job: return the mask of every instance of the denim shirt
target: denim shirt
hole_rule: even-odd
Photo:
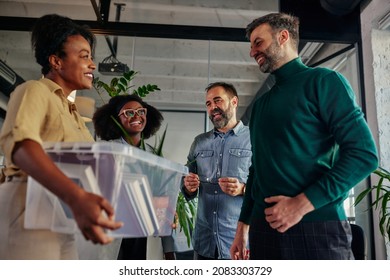
[[[210,258],[215,258],[215,249],[218,248],[219,255],[218,259],[230,259],[230,247],[233,241],[243,199],[243,196],[231,196],[224,193],[218,185],[218,178],[223,177],[236,177],[241,183],[246,183],[251,162],[251,148],[249,132],[249,128],[240,121],[235,128],[225,133],[221,133],[214,129],[206,133],[201,134],[197,136],[192,144],[188,157],[188,163],[189,171],[198,174],[200,182],[199,192],[190,196],[183,190],[184,186],[182,184],[182,191],[187,199],[194,199],[198,194],[198,207],[195,228],[193,234],[193,245],[194,249],[199,255]]]

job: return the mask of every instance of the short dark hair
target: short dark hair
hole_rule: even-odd
[[[55,14],[50,14],[41,17],[36,22],[33,28],[32,33],[31,41],[37,63],[42,67],[41,71],[45,76],[50,70],[49,56],[54,54],[63,57],[67,54],[63,51],[63,46],[69,36],[80,35],[86,39],[91,47],[93,57],[94,48],[96,43],[96,39],[93,33],[85,26],[81,26],[77,24],[69,18]]]
[[[253,20],[250,24],[247,25],[246,30],[246,35],[247,39],[250,39],[250,36],[254,29],[263,24],[269,24],[273,31],[277,32],[286,29],[289,33],[291,37],[293,43],[298,50],[299,38],[299,18],[289,14],[283,13],[271,13]]]
[[[141,104],[145,108],[147,108],[147,120],[146,125],[143,131],[143,135],[144,139],[148,139],[158,131],[162,123],[163,119],[161,112],[154,107],[143,101],[138,95],[132,94],[122,95],[115,96],[110,99],[108,103],[98,108],[94,114],[93,118],[93,122],[95,130],[96,135],[103,140],[114,140],[124,136],[121,130],[111,117],[114,117],[120,124],[120,120],[118,116],[120,110],[127,102],[135,101]]]
[[[213,82],[215,83],[211,83],[206,87],[205,91],[207,92],[211,89],[217,87],[223,87],[226,92],[227,92],[230,97],[230,98],[235,97],[239,98],[238,97],[237,91],[236,89],[232,84],[224,82]]]

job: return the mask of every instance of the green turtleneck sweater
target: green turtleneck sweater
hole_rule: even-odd
[[[316,209],[305,215],[302,221],[346,220],[346,216],[343,207],[343,203],[350,189],[369,175],[378,165],[377,152],[373,138],[360,108],[355,101],[355,95],[348,81],[341,75],[333,70],[322,68],[311,68],[304,65],[300,58],[296,58],[272,73],[275,77],[275,85],[255,102],[249,124],[253,154],[251,167],[241,213],[240,221],[250,225],[250,217],[264,218],[265,198],[270,196],[281,195],[293,197],[303,192]]]

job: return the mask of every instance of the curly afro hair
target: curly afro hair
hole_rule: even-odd
[[[118,115],[121,108],[128,102],[135,101],[141,104],[145,108],[147,108],[147,120],[146,125],[143,131],[143,135],[144,139],[147,139],[154,135],[159,129],[163,120],[163,117],[159,110],[143,101],[138,95],[131,94],[133,95],[120,95],[112,97],[107,104],[104,105],[97,109],[93,117],[93,122],[95,130],[96,135],[103,140],[112,140],[117,139],[124,136],[121,130],[111,117],[112,116],[120,123]]]

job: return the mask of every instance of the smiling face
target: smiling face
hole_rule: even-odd
[[[72,35],[74,36],[69,36],[63,46],[63,51],[66,55],[62,57],[55,55],[51,55],[49,59],[52,69],[47,76],[62,87],[67,96],[72,90],[89,89],[92,87],[93,75],[93,71],[97,68],[93,61],[91,48],[87,40],[80,35]]]
[[[274,34],[272,28],[267,24],[262,24],[253,30],[250,36],[251,47],[250,56],[253,57],[259,66],[260,70],[265,73],[270,73],[274,71],[278,68],[285,63],[283,51],[280,44],[279,39],[283,40],[283,35],[280,31]]]
[[[127,132],[130,136],[140,135],[141,133],[144,129],[146,125],[147,119],[146,114],[139,116],[140,115],[136,113],[131,117],[126,117],[125,114],[121,114],[119,117],[122,125]],[[123,112],[123,110],[130,109],[135,110],[143,107],[139,102],[135,101],[131,101],[127,103],[121,108],[120,112]]]
[[[215,128],[222,132],[226,131],[230,129],[236,125],[236,116],[237,98],[235,97],[230,98],[227,92],[220,85],[209,90],[206,95],[206,105],[209,117],[213,124]]]

